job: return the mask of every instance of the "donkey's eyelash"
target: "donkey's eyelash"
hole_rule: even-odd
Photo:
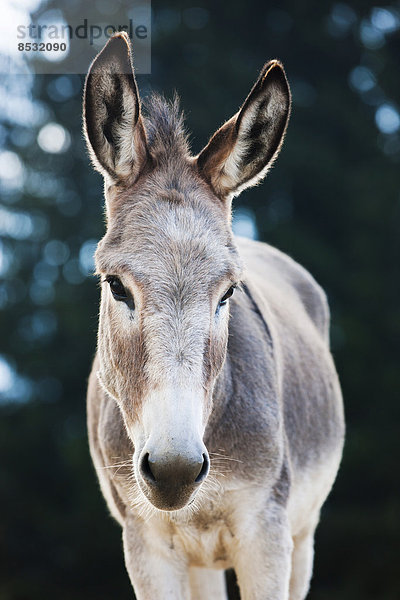
[[[238,291],[242,292],[244,289],[244,282],[240,280],[241,281],[239,281],[232,283],[230,287],[233,288],[233,289],[235,292]]]
[[[123,301],[127,303],[130,302],[132,308],[134,308],[134,302],[132,297],[128,290],[125,287],[118,276],[112,275],[107,275],[104,280],[108,285],[114,299],[118,301]]]

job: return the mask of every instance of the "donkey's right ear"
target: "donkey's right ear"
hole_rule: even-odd
[[[104,176],[108,176],[114,184],[135,180],[148,158],[145,132],[140,113],[140,101],[133,71],[129,39],[125,33],[121,32],[112,37],[91,64],[85,83],[83,112],[84,118],[84,130],[88,146],[94,165]]]

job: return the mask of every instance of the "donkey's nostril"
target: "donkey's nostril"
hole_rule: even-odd
[[[207,477],[209,470],[209,460],[207,454],[203,453],[203,464],[199,473],[195,480],[195,483],[200,483]]]
[[[149,453],[145,453],[142,458],[141,460],[140,469],[143,477],[149,481],[151,482],[155,482],[156,480],[150,466],[149,461]]]

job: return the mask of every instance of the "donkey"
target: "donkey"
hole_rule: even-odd
[[[268,61],[240,110],[216,132],[197,157],[190,154],[178,103],[151,96],[142,114],[127,35],[120,33],[111,38],[89,68],[84,91],[84,129],[93,164],[104,175],[107,230],[95,253],[96,268],[102,282],[97,353],[89,380],[88,397],[88,425],[91,454],[109,510],[122,527],[126,566],[138,600],[226,600],[224,570],[234,568],[242,600],[302,600],[306,597],[312,572],[313,539],[321,508],[335,479],[342,453],[344,425],[341,393],[328,342],[329,314],[325,295],[310,274],[286,255],[264,243],[235,238],[231,230],[231,198],[263,178],[280,150],[290,114],[290,93],[283,67],[277,60]]]

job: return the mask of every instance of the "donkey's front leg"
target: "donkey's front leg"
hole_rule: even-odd
[[[157,532],[153,534],[145,524],[133,518],[128,518],[124,524],[123,535],[123,542],[126,566],[137,600],[188,600],[190,593],[188,569],[185,560],[176,556],[174,550],[169,544],[167,539],[161,539]]]
[[[268,505],[266,512],[253,515],[250,519],[245,519],[245,526],[240,529],[240,534],[234,566],[236,572],[242,600],[289,600],[289,586],[291,567],[291,557],[293,544],[286,514],[284,508],[273,503]]]

